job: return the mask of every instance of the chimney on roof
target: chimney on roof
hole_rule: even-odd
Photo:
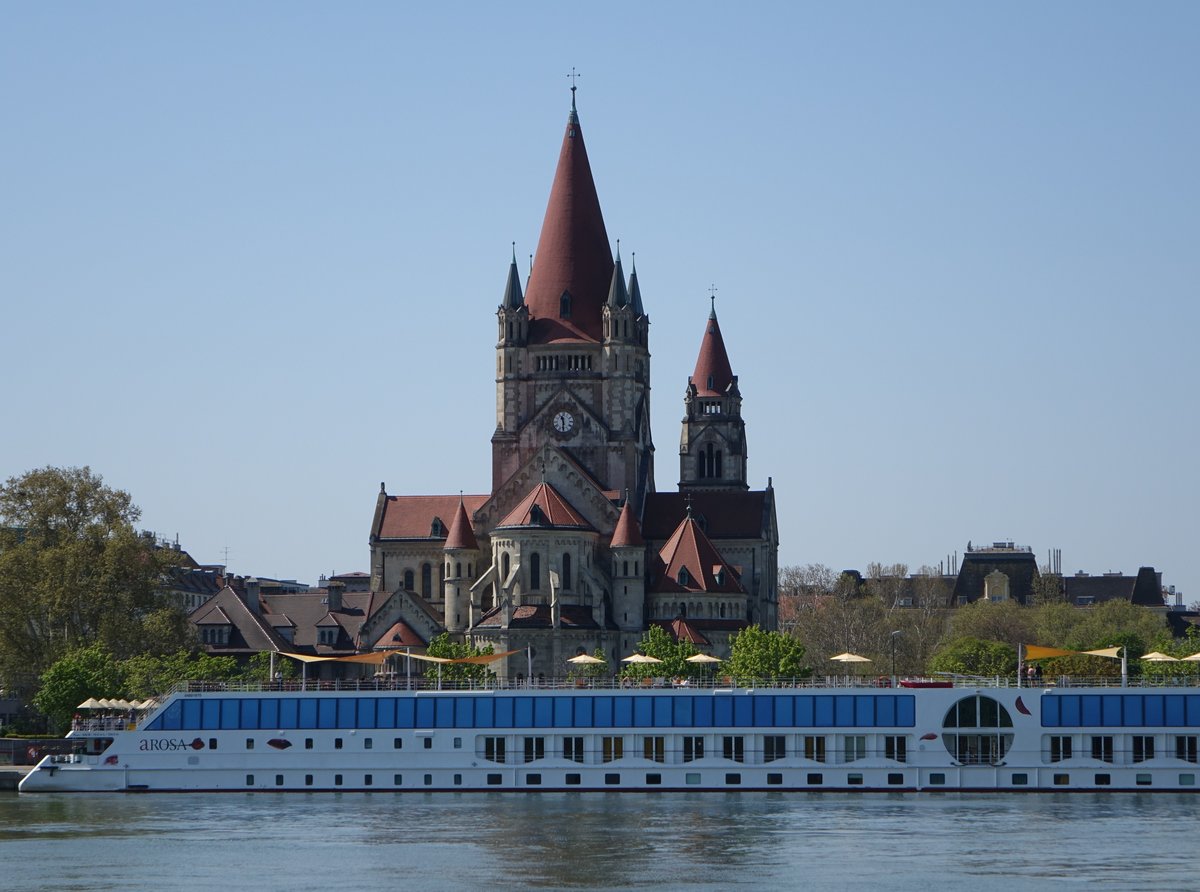
[[[329,581],[327,588],[327,607],[330,612],[340,612],[343,608],[343,596],[345,584],[339,581]]]
[[[257,615],[262,615],[262,608],[260,598],[260,585],[259,580],[255,577],[247,577],[244,582],[245,596],[246,603],[250,610]]]

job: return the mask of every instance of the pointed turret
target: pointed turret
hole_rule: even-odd
[[[614,531],[611,542],[611,548],[644,547],[645,543],[640,530],[640,526],[631,509],[630,501],[626,499]]]
[[[517,310],[524,306],[521,283],[515,255],[515,244],[502,304],[503,309]]]
[[[461,497],[458,509],[451,524],[444,547],[446,550],[461,549],[476,550],[479,546],[474,534],[472,524]]]
[[[636,266],[636,256],[634,254],[628,288],[629,298],[635,317],[641,317],[645,315],[644,311],[637,277]]]
[[[530,343],[546,343],[565,340],[601,341],[602,335],[602,309],[612,276],[613,259],[580,125],[573,101],[526,294],[525,302],[531,316]]]
[[[607,301],[607,306],[612,309],[618,309],[626,307],[629,303],[629,297],[627,292],[618,247],[618,252],[614,266]]]
[[[695,387],[698,395],[702,397],[725,396],[731,386],[736,384],[720,329],[714,305],[710,313],[694,372],[690,380]]]

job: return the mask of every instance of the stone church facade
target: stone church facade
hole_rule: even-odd
[[[359,630],[363,647],[387,645],[377,637],[399,623],[426,640],[443,630],[479,646],[491,644],[499,651],[530,648],[534,675],[562,676],[567,658],[603,646],[612,664],[631,653],[652,622],[716,655],[725,655],[731,635],[751,623],[775,629],[778,538],[773,487],[750,489],[742,401],[714,308],[705,324],[695,369],[686,383],[676,491],[656,491],[650,408],[649,322],[635,268],[625,273],[621,258],[612,254],[573,98],[534,262],[524,289],[514,256],[497,314],[496,412],[490,493],[469,495],[378,494],[370,534],[372,591],[386,593],[386,602]],[[523,653],[496,665],[501,678],[518,678],[530,669]]]

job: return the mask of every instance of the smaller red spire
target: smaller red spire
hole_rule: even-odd
[[[714,307],[710,312],[694,372],[690,380],[696,388],[698,395],[710,397],[725,396],[734,378]]]
[[[474,534],[471,522],[467,514],[463,501],[461,497],[458,509],[451,524],[444,549],[453,549],[477,550],[478,546],[477,540]]]
[[[644,547],[645,543],[642,537],[639,524],[631,509],[630,503],[627,498],[624,504],[611,540],[610,547],[614,548],[625,547]]]

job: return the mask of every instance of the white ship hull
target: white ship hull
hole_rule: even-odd
[[[958,687],[923,688],[805,687],[786,688],[522,689],[458,691],[221,691],[174,694],[137,725],[108,730],[103,720],[83,723],[67,737],[76,753],[44,757],[19,786],[22,792],[152,791],[377,791],[384,792],[588,790],[995,791],[1191,791],[1197,789],[1200,687]]]

